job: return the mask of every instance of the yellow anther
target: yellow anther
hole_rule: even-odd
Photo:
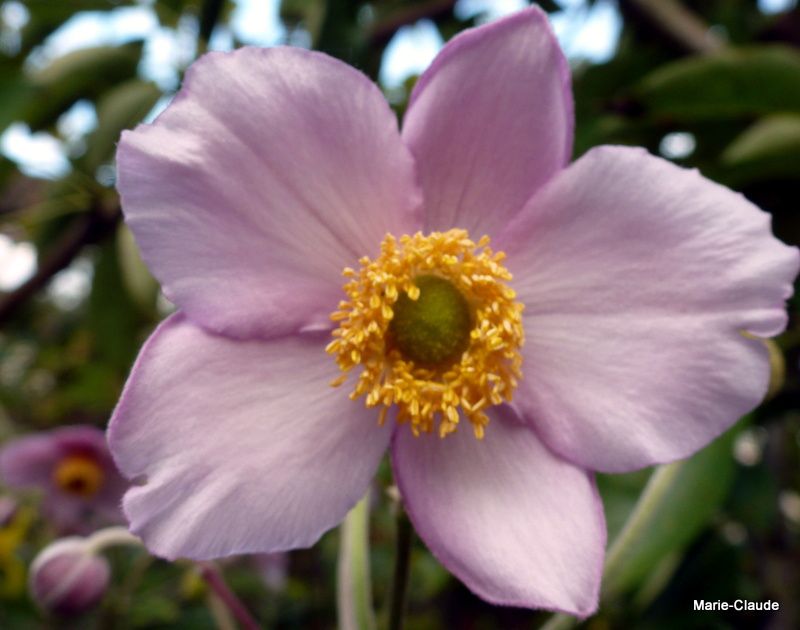
[[[413,435],[437,432],[442,438],[456,430],[461,419],[469,420],[476,438],[482,439],[489,420],[485,412],[488,406],[510,401],[521,372],[521,348],[524,338],[521,316],[523,305],[514,301],[515,293],[506,283],[512,276],[501,264],[505,254],[490,250],[488,237],[484,236],[476,243],[470,240],[467,231],[455,229],[442,233],[403,235],[399,239],[387,234],[381,245],[381,254],[374,260],[360,258],[360,270],[344,269],[346,298],[330,318],[340,324],[333,334],[335,338],[326,349],[336,360],[343,373],[331,383],[335,386],[341,385],[351,370],[359,367],[358,379],[350,396],[354,400],[364,395],[366,406],[382,406],[378,415],[379,424],[385,423],[389,408],[395,404],[397,423],[409,425]],[[404,355],[393,341],[390,329],[395,304],[403,293],[415,302],[421,295],[415,279],[425,275],[438,276],[450,282],[470,305],[472,326],[466,347],[461,354],[441,365],[419,365]]]

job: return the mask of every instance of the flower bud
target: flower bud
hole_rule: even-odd
[[[72,537],[59,540],[45,548],[35,559],[31,566],[29,584],[31,596],[42,609],[63,616],[82,614],[97,605],[108,588],[110,576],[110,568],[105,558],[95,554],[84,538]]]

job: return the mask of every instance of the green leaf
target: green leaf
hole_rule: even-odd
[[[607,555],[603,586],[604,597],[611,597],[626,592],[639,584],[659,563],[672,554],[683,551],[694,538],[708,523],[726,497],[733,481],[735,465],[732,455],[732,443],[739,429],[738,425],[690,459],[659,467],[652,475],[627,523],[612,545]]]
[[[142,42],[134,42],[120,46],[103,46],[78,50],[53,60],[50,64],[32,74],[29,78],[31,89],[30,97],[19,115],[20,119],[28,124],[34,131],[46,128],[54,124],[58,117],[77,101],[83,99],[94,100],[108,88],[136,75],[143,46]]]
[[[687,547],[709,522],[727,496],[732,485],[736,466],[732,455],[733,441],[747,421],[743,420],[709,446],[689,459],[658,467],[652,474],[628,520],[607,551],[602,587],[602,599],[608,600],[640,586],[639,598],[641,602],[651,601],[667,583]],[[577,619],[561,612],[550,617],[540,630],[567,630],[577,625]],[[626,475],[634,484],[636,478]]]
[[[102,164],[111,159],[122,130],[131,128],[143,119],[153,108],[162,95],[161,91],[155,84],[137,79],[131,79],[112,88],[99,99],[97,107],[98,125],[89,138],[87,151],[83,159],[87,172],[92,173]]]
[[[110,240],[102,245],[95,269],[89,301],[89,324],[95,339],[97,355],[105,362],[117,368],[123,373],[130,365],[138,349],[138,320],[136,310],[122,280],[116,241]]]
[[[737,184],[748,183],[755,180],[800,177],[800,114],[777,114],[762,119],[747,129],[732,142],[721,155],[721,162],[731,170],[731,177]]]
[[[24,4],[29,13],[29,20],[22,29],[22,39],[19,54],[20,58],[24,58],[34,47],[40,44],[50,35],[76,14],[80,12],[93,11],[108,11],[119,7],[133,5],[135,0],[72,0],[66,1],[42,0],[24,0]]]
[[[777,112],[800,112],[800,53],[789,47],[774,45],[743,49],[727,49],[713,55],[691,57],[661,66],[643,79],[634,91],[634,96],[648,115],[671,121],[689,121],[770,114]]]
[[[369,515],[369,495],[366,495],[349,513],[340,529],[340,543],[337,574],[337,605],[340,630],[375,630],[375,619],[372,604],[369,563],[369,544],[368,537]]]
[[[156,280],[150,273],[142,259],[132,233],[127,226],[121,223],[117,235],[117,245],[121,275],[123,282],[128,293],[142,314],[151,318],[156,316],[156,305],[159,286]]]
[[[197,15],[200,9],[200,0],[160,0],[154,3],[153,7],[161,25],[170,28],[177,28],[181,17],[186,13]]]
[[[15,119],[32,97],[33,89],[29,82],[18,69],[12,67],[8,64],[0,64],[0,133],[6,129]]]

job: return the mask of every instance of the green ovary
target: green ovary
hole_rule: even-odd
[[[399,296],[393,307],[393,316],[389,329],[390,336],[394,346],[405,358],[423,366],[437,366],[448,363],[459,358],[469,344],[470,332],[472,325],[469,305],[466,299],[450,281],[435,275],[419,275],[413,281],[420,291],[418,298],[413,301],[405,292]]]

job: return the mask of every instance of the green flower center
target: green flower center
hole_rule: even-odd
[[[463,295],[450,281],[435,275],[418,275],[413,282],[419,290],[418,299],[413,299],[405,292],[399,295],[393,307],[393,315],[389,329],[393,344],[405,358],[424,366],[436,366],[456,360],[468,347],[472,325],[469,304]]]

